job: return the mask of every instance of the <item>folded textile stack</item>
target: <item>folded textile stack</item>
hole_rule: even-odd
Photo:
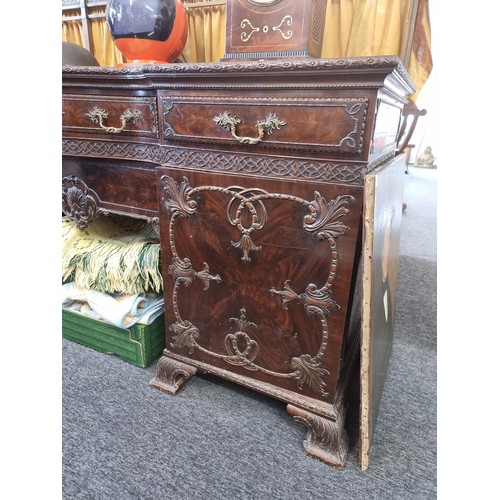
[[[162,280],[160,265],[160,245],[158,236],[146,221],[113,215],[98,218],[83,231],[77,228],[71,220],[64,216],[62,220],[62,308],[97,319],[121,328],[128,328],[136,323],[151,324],[163,311]]]
[[[71,311],[94,319],[101,320],[121,328],[129,328],[137,323],[149,325],[163,312],[163,295],[156,293],[140,293],[127,295],[123,294],[112,294],[81,288],[72,282],[62,285],[62,307]]]

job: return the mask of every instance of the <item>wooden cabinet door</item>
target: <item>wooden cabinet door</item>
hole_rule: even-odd
[[[285,401],[296,401],[297,395],[332,404],[340,369],[342,349],[362,202],[362,188],[354,186],[297,182],[157,168],[162,244],[162,269],[164,280],[166,316],[166,353],[169,357],[247,385]]]

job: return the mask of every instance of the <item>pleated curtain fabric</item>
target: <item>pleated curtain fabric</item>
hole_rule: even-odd
[[[83,30],[82,21],[74,20],[69,21],[64,19],[79,15],[80,13],[79,9],[73,9],[69,10],[63,11],[62,24],[62,41],[74,43],[79,45],[84,46],[83,37]]]
[[[411,5],[415,0],[326,0],[327,4],[326,24],[321,56],[329,58],[386,55],[397,55],[402,57]],[[225,48],[226,8],[225,3],[220,0],[184,0],[189,26],[187,41],[180,60],[187,62],[217,62],[224,56]],[[432,69],[430,20],[429,11],[429,0],[419,0],[410,56],[407,68],[410,75],[417,88],[417,92],[411,98],[415,102]],[[114,45],[105,18],[91,18],[89,34],[91,50],[102,66],[113,66],[127,61]],[[63,21],[63,40],[83,45],[82,28],[82,21]],[[104,12],[104,7],[91,8],[92,13]],[[75,11],[65,11],[64,16],[74,15]]]
[[[127,59],[115,46],[108,27],[105,17],[89,18],[89,32],[90,50],[96,58],[101,66],[115,66],[128,61]],[[65,20],[65,18],[81,15],[79,9],[63,11],[62,22],[62,41],[71,42],[84,47],[83,24],[81,20]],[[105,6],[90,8],[90,14],[105,14]]]

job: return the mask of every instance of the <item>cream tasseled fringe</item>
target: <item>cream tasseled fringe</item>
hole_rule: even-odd
[[[64,282],[73,281],[82,288],[98,290],[102,292],[131,294],[151,291],[158,292],[162,291],[162,279],[160,265],[160,245],[158,236],[146,221],[119,216],[102,216],[95,220],[82,232],[64,215],[62,219],[62,278]]]

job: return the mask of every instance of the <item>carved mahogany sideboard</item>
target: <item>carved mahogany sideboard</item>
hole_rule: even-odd
[[[288,412],[309,429],[304,445],[307,453],[332,465],[344,465],[348,442],[344,427],[346,389],[359,354],[361,323],[360,273],[364,225],[365,178],[378,167],[400,162],[394,155],[402,108],[414,88],[399,58],[393,56],[344,59],[311,59],[132,66],[115,68],[64,67],[62,79],[63,95],[63,210],[82,229],[101,214],[116,213],[149,220],[160,233],[166,316],[166,347],[150,385],[173,395],[198,371],[216,375],[286,402]]]

